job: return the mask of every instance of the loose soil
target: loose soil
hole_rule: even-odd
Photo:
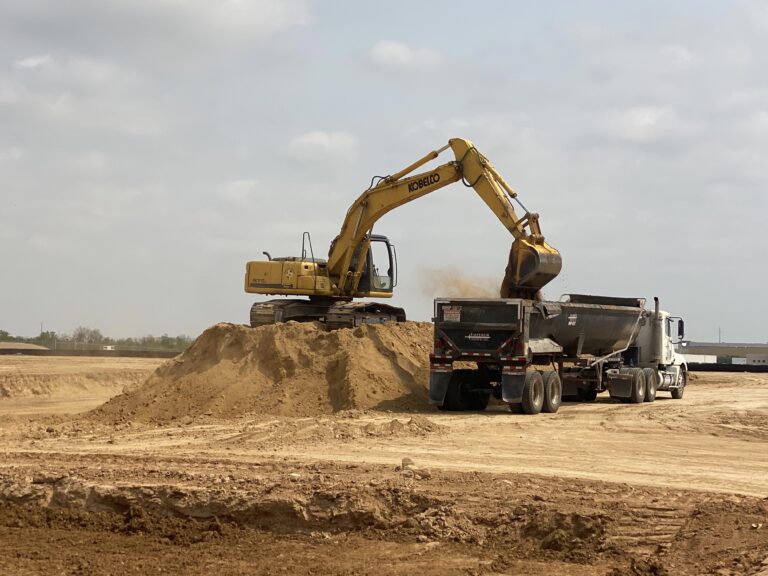
[[[0,400],[0,574],[371,574],[698,575],[753,575],[768,571],[768,376],[749,374],[696,374],[681,401],[662,393],[654,404],[628,405],[601,399],[593,403],[565,403],[557,414],[528,417],[493,404],[485,413],[442,414],[425,403],[404,413],[381,402],[336,409],[332,405],[297,416],[277,412],[198,413],[162,418],[87,414],[88,402],[78,404],[77,388],[69,396],[31,395],[19,397],[42,404],[37,414],[14,410],[15,397]],[[110,377],[106,366],[96,366],[106,388]],[[160,371],[184,365],[166,363]]]
[[[325,331],[319,324],[291,322],[255,328],[231,324],[218,324],[205,331],[184,353],[162,365],[143,386],[114,398],[93,415],[104,422],[136,421],[166,423],[185,417],[209,416],[227,418],[251,414],[270,414],[288,416],[312,416],[352,409],[401,410],[421,409],[426,405],[430,347],[432,340],[432,326],[428,323],[409,322],[390,325],[367,325],[352,329]]]
[[[2,341],[0,344],[0,350],[17,350],[21,351],[28,350],[49,350],[46,347],[34,344],[29,343],[17,342],[10,342]]]
[[[9,413],[74,412],[96,407],[115,395],[140,386],[163,360],[141,358],[47,357],[16,355],[1,355],[0,362],[0,415]]]

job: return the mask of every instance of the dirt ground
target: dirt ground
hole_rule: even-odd
[[[556,415],[520,416],[499,405],[484,413],[443,414],[426,405],[414,411],[350,410],[308,417],[250,414],[224,419],[205,414],[159,423],[123,419],[110,423],[87,411],[148,375],[160,361],[63,358],[0,357],[0,381],[17,383],[0,402],[0,574],[374,574],[695,575],[768,574],[768,374],[696,374],[681,401],[661,392],[655,404],[627,405],[600,399],[593,403],[566,403]]]
[[[75,413],[95,408],[117,394],[134,388],[143,383],[152,372],[162,363],[163,359],[139,358],[62,357],[41,357],[18,355],[2,355],[0,362],[0,414],[55,413]]]

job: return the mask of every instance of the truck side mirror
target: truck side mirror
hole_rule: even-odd
[[[684,321],[683,319],[679,319],[678,322],[678,339],[681,340],[684,338],[685,334]]]

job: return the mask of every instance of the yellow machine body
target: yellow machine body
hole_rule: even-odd
[[[332,296],[331,285],[328,275],[327,267],[310,260],[270,260],[266,261],[249,261],[246,266],[245,287],[246,292],[270,295],[280,294],[293,295],[305,295]]]

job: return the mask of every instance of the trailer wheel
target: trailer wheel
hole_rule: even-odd
[[[625,374],[630,374],[632,377],[632,382],[630,390],[630,397],[622,400],[626,402],[638,404],[643,402],[645,398],[645,391],[646,387],[645,380],[645,376],[642,369],[638,368],[622,368],[620,373]]]
[[[671,389],[671,395],[673,399],[682,399],[684,392],[685,387],[687,384],[688,376],[687,371],[681,368],[679,387]]]
[[[544,399],[544,384],[542,374],[537,371],[527,373],[523,390],[522,405],[523,413],[532,415],[537,414],[542,410]]]
[[[656,395],[658,384],[658,375],[655,369],[649,367],[642,370],[645,377],[645,396],[644,398],[645,402],[654,402]]]
[[[543,398],[542,411],[546,413],[556,413],[562,402],[562,383],[558,373],[555,371],[546,371],[543,376],[544,395]]]
[[[477,392],[467,390],[467,386],[473,386],[476,379],[475,371],[470,369],[463,369],[461,370],[454,370],[451,377],[443,404],[440,409],[444,411],[482,411],[486,409],[490,399],[490,393]]]
[[[474,411],[485,411],[490,401],[490,393],[473,392],[465,393],[463,395],[463,400],[466,407],[465,410]]]

